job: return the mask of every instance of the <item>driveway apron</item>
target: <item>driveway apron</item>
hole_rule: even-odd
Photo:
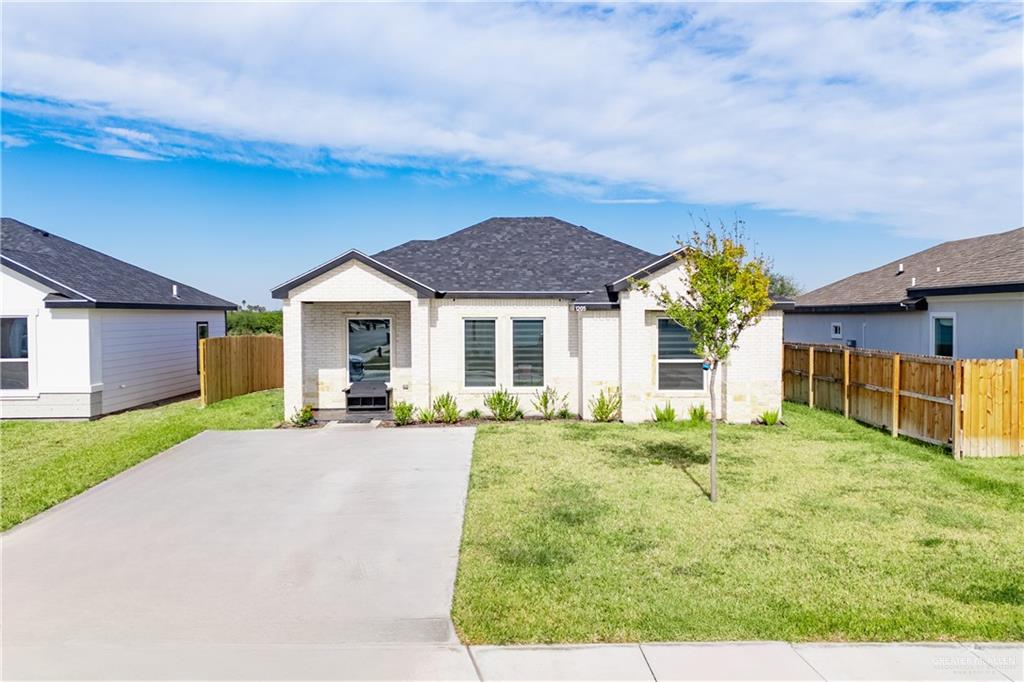
[[[318,430],[206,432],[13,529],[3,536],[3,678],[42,677],[391,677],[472,675],[472,668],[443,656],[417,664],[413,653],[381,670],[363,668],[350,652],[376,647],[385,658],[399,651],[461,651],[449,617],[474,433],[470,428],[418,429],[329,428]]]

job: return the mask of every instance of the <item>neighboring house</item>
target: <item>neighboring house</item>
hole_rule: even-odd
[[[89,418],[198,390],[198,338],[225,335],[225,313],[236,305],[10,218],[3,218],[0,236],[0,415],[4,418]]]
[[[285,413],[289,418],[305,403],[319,410],[355,408],[368,392],[367,381],[389,388],[392,400],[406,400],[422,407],[445,391],[455,395],[462,409],[483,408],[484,395],[502,386],[519,396],[523,410],[531,414],[533,392],[550,385],[567,398],[569,409],[590,416],[588,403],[600,390],[622,390],[622,418],[632,422],[650,419],[655,404],[671,403],[685,416],[688,406],[708,403],[708,374],[693,351],[687,331],[663,317],[655,300],[630,286],[630,275],[679,290],[682,267],[673,255],[656,255],[555,218],[493,218],[436,240],[414,240],[371,256],[352,250],[273,289],[273,297],[283,300],[285,363]],[[780,408],[782,312],[774,308],[754,327],[747,329],[721,376],[722,417],[746,423],[765,410]]]
[[[1006,232],[947,242],[880,267],[848,277],[798,297],[793,308],[785,313],[785,340],[795,342],[835,343],[914,354],[972,358],[1012,358],[1016,348],[1024,347],[1024,227]]]

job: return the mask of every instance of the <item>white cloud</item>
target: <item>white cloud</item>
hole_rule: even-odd
[[[4,148],[15,148],[29,146],[30,141],[22,137],[6,134],[2,134],[0,137],[0,142]]]
[[[923,5],[769,4],[625,5],[592,8],[575,5],[151,4],[113,5],[13,4],[4,10],[4,92],[73,104],[62,115],[92,123],[112,149],[138,148],[142,154],[174,154],[197,153],[252,162],[314,167],[329,159],[357,168],[400,166],[441,170],[445,181],[479,171],[535,181],[597,201],[637,193],[708,204],[744,204],[830,219],[869,218],[904,232],[941,238],[1022,224],[1022,45],[1019,6],[973,4],[943,13]]]

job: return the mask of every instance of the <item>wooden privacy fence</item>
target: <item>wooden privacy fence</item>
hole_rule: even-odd
[[[951,447],[954,457],[1024,455],[1024,351],[1018,349],[1015,359],[956,360],[934,356],[921,356],[847,348],[843,346],[785,343],[783,350],[783,391],[785,399],[840,413],[849,418],[889,430],[893,436],[902,435],[926,442]]]
[[[283,338],[276,336],[228,336],[200,340],[199,346],[201,402],[205,405],[247,393],[283,386]]]

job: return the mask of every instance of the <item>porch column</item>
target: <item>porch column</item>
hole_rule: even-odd
[[[283,330],[284,402],[284,419],[289,419],[302,407],[303,395],[302,322],[302,302],[285,299],[282,304]]]
[[[417,406],[426,406],[433,398],[430,386],[430,309],[431,299],[425,298],[418,298],[410,300],[411,379],[411,384],[409,388],[410,401]]]

